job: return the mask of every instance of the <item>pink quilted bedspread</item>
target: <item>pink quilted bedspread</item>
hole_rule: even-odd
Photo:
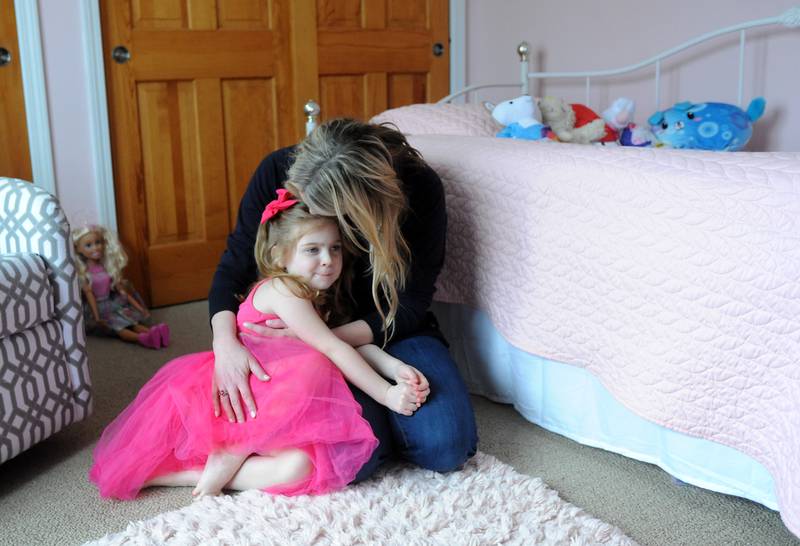
[[[595,374],[617,399],[640,416],[671,429],[731,446],[761,462],[774,477],[782,517],[791,531],[800,536],[800,153],[722,153],[583,146],[468,136],[416,135],[408,138],[444,180],[449,214],[447,257],[436,298],[441,301],[471,304],[488,312],[497,328],[512,344],[531,353],[585,368]]]

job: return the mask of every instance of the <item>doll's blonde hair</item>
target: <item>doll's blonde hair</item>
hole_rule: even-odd
[[[298,145],[288,175],[287,189],[303,198],[304,202],[321,214],[335,216],[346,239],[355,247],[369,255],[372,278],[372,297],[383,323],[385,345],[394,329],[394,322],[399,304],[399,292],[404,288],[408,269],[409,248],[401,232],[401,222],[406,212],[407,202],[396,168],[403,162],[422,162],[419,152],[410,146],[402,133],[388,126],[368,124],[352,119],[341,118],[329,121],[319,126]]]
[[[100,225],[88,224],[72,231],[72,238],[76,256],[76,264],[81,284],[91,284],[91,280],[88,274],[86,263],[78,247],[80,239],[91,233],[95,233],[104,240],[104,252],[101,264],[111,278],[114,286],[118,285],[123,280],[122,273],[128,261],[128,257],[114,232]]]
[[[311,301],[323,320],[331,326],[343,324],[349,319],[351,306],[350,291],[351,269],[347,242],[343,240],[343,265],[341,275],[327,290],[323,291],[313,288],[301,277],[287,273],[285,266],[287,260],[294,252],[298,241],[305,235],[322,225],[329,223],[337,226],[335,218],[312,215],[304,203],[298,203],[290,208],[283,210],[258,227],[255,246],[255,258],[261,278],[280,278],[295,296]]]

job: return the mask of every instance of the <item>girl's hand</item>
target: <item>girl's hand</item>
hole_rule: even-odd
[[[426,400],[430,393],[430,387],[427,378],[418,370],[414,367],[398,361],[392,378],[398,383],[405,383],[415,388],[417,396],[417,401],[421,406]]]
[[[402,382],[388,388],[386,392],[385,401],[385,406],[395,412],[408,416],[412,415],[420,405],[417,399],[417,393],[415,388],[407,383]]]
[[[263,381],[270,380],[258,361],[254,358],[247,348],[233,338],[220,341],[214,341],[213,348],[215,360],[211,389],[211,394],[215,416],[219,417],[221,408],[225,413],[229,421],[243,423],[246,419],[241,402],[243,400],[251,418],[256,418],[256,407],[249,384],[249,376],[251,372]]]
[[[264,337],[288,337],[297,338],[293,330],[292,330],[279,318],[269,319],[262,323],[257,324],[255,323],[245,322],[243,326],[247,333],[251,335],[256,335]]]

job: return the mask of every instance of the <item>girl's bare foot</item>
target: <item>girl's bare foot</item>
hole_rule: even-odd
[[[226,452],[216,452],[209,455],[205,466],[195,488],[192,492],[192,495],[198,498],[209,495],[214,496],[219,495],[222,489],[235,475],[247,457],[247,455],[238,454]]]

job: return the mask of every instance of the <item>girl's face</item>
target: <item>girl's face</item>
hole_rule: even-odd
[[[337,280],[341,273],[343,262],[341,237],[336,223],[326,221],[317,225],[298,240],[292,252],[286,261],[286,271],[290,274],[301,277],[312,287],[319,290],[327,290]]]
[[[104,252],[105,242],[101,235],[97,232],[90,232],[79,238],[76,245],[78,253],[87,260],[98,262],[102,260]]]

